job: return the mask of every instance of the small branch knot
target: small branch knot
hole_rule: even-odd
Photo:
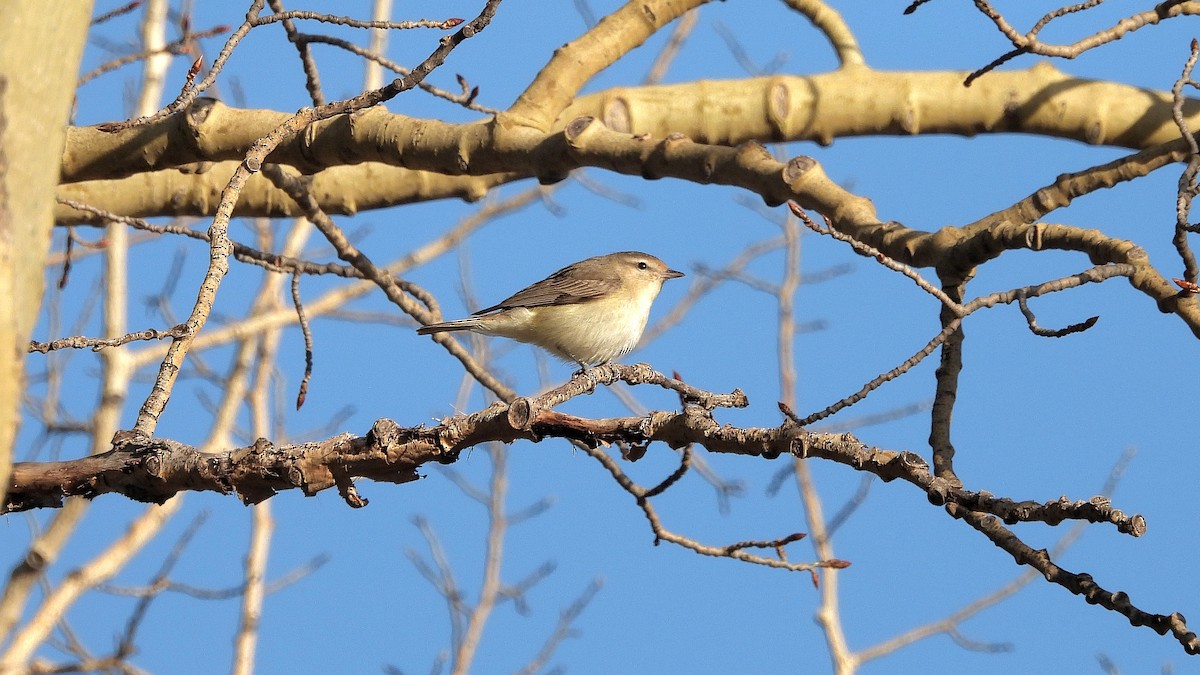
[[[530,427],[533,416],[533,406],[530,400],[524,397],[519,397],[510,403],[507,415],[508,423],[515,429],[523,431],[528,431]]]

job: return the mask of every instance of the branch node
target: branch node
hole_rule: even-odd
[[[511,402],[508,409],[507,418],[510,425],[515,429],[523,431],[528,431],[534,416],[534,407],[532,402],[528,398],[522,397],[518,397]]]

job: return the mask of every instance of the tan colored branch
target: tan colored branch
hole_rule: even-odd
[[[509,523],[505,513],[508,482],[506,451],[492,446],[489,450],[492,462],[492,475],[486,501],[489,522],[484,559],[484,571],[478,602],[467,614],[460,641],[453,647],[451,674],[463,675],[471,671],[488,619],[502,596],[501,566],[504,558],[505,538]]]
[[[522,139],[540,139],[583,115],[595,116],[615,130],[660,137],[677,132],[701,143],[734,145],[748,141],[813,141],[826,144],[837,138],[886,135],[1024,133],[1141,150],[1177,138],[1170,92],[1149,90],[1116,83],[1071,77],[1044,62],[1026,70],[996,72],[967,90],[961,86],[962,71],[896,72],[852,68],[811,76],[777,76],[610,89],[580,97],[560,111],[544,133],[527,126],[515,137],[509,127],[522,127],[508,112],[493,120],[460,125],[403,116],[376,109],[352,117],[341,116],[310,125],[302,136],[283,143],[265,159],[315,174],[331,167],[372,161],[452,175],[509,172],[533,176],[538,159]],[[205,162],[239,161],[256,141],[289,116],[276,111],[235,109],[207,99],[154,125],[108,134],[89,126],[70,128],[62,168],[63,182],[121,178],[139,173]],[[1181,110],[1191,125],[1200,128],[1200,102],[1190,98]],[[499,134],[505,144],[490,142]]]
[[[349,166],[331,167],[313,176],[312,189],[325,212],[334,215],[351,215],[361,212],[416,202],[455,199],[473,202],[484,198],[493,187],[521,179],[527,175],[511,172],[481,176],[451,176],[370,162]],[[238,166],[238,161],[223,161],[196,168],[203,170],[187,172],[171,169],[139,173],[120,179],[85,181],[60,185],[56,193],[59,198],[85,203],[106,211],[134,217],[173,216],[211,216],[215,213],[221,192]],[[303,214],[295,203],[263,177],[255,175],[248,181],[233,211],[234,217],[296,217]],[[60,225],[102,222],[99,217],[59,204],[55,210],[55,222]]]
[[[242,600],[239,627],[234,640],[234,658],[232,672],[236,675],[253,675],[255,664],[255,656],[264,595],[267,561],[274,524],[269,503],[261,503],[254,507],[253,521],[250,546],[245,563],[245,593]]]
[[[824,34],[834,49],[841,67],[865,65],[865,60],[862,51],[853,32],[839,13],[822,0],[785,0],[787,5],[808,18],[816,28]]]
[[[558,49],[510,109],[509,113],[515,124],[542,131],[549,131],[555,120],[591,78],[640,45],[665,25],[709,0],[644,0],[640,2],[630,2],[607,16],[583,35]]]

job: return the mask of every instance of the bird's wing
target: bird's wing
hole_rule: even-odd
[[[571,273],[564,269],[522,290],[493,306],[474,312],[476,316],[503,309],[519,307],[536,307],[553,305],[576,304],[595,299],[618,289],[621,281],[616,278],[599,279],[595,278],[579,278],[577,270]]]

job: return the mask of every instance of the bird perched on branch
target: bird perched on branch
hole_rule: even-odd
[[[454,331],[467,331],[508,338],[538,346],[566,361],[578,363],[585,371],[591,366],[606,363],[632,350],[640,339],[647,322],[650,308],[666,280],[685,276],[680,272],[670,269],[657,257],[642,252],[620,252],[586,259],[563,268],[495,305],[478,311],[468,318],[426,325],[416,331],[422,335]]]

